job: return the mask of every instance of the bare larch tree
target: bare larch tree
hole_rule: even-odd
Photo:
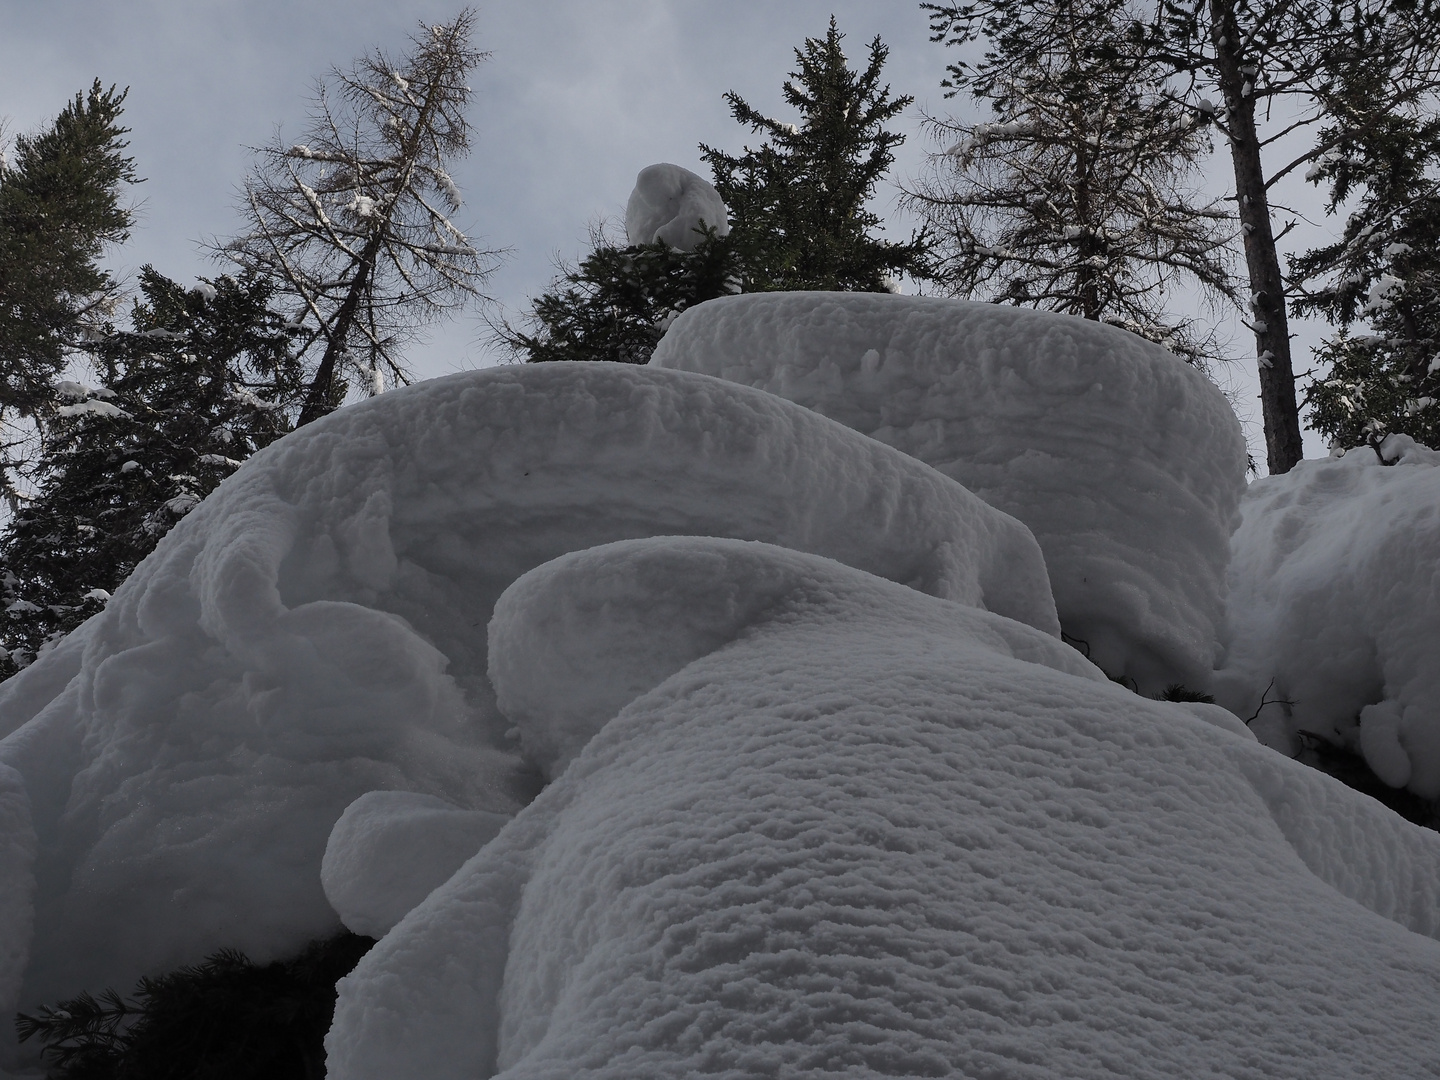
[[[466,77],[487,56],[471,45],[474,9],[466,9],[448,24],[422,27],[406,56],[396,62],[379,50],[358,60],[347,73],[337,69],[319,85],[306,141],[287,145],[282,138],[257,151],[258,162],[241,195],[245,232],[217,248],[219,254],[272,280],[278,292],[299,300],[296,318],[310,330],[306,351],[320,354],[306,388],[298,422],[303,425],[338,406],[354,376],[372,383],[410,381],[400,349],[427,323],[485,296],[482,289],[499,253],[480,249],[447,216],[460,208],[461,196],[447,169],[447,161],[468,151],[471,131],[464,113],[472,92]]]

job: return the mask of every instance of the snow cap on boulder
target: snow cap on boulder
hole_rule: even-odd
[[[641,169],[627,205],[625,223],[628,242],[635,246],[663,243],[682,251],[693,251],[702,240],[702,228],[711,227],[720,237],[729,234],[728,211],[718,192],[706,179],[677,165],[661,163]]]
[[[784,396],[927,462],[1031,527],[1044,552],[1065,634],[1110,674],[1132,678],[1148,694],[1175,682],[1203,689],[1216,659],[1228,543],[1244,488],[1246,450],[1238,422],[1221,392],[1198,371],[1157,346],[1114,327],[1030,309],[941,298],[834,292],[785,292],[726,297],[695,306],[678,317],[656,349],[650,365],[707,373]]]

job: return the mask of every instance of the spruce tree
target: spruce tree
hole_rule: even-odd
[[[221,277],[188,290],[145,266],[128,330],[111,328],[88,346],[100,387],[65,380],[57,387],[60,404],[43,427],[42,455],[34,474],[35,492],[22,502],[0,537],[0,584],[4,584],[0,671],[7,674],[32,661],[39,650],[101,609],[109,596],[162,536],[252,453],[290,430],[298,411],[304,379],[293,347],[301,331],[271,306],[271,286],[263,277]]]
[[[1429,446],[1440,447],[1440,121],[1428,96],[1400,97],[1405,85],[1391,70],[1403,59],[1388,55],[1374,29],[1356,25],[1354,50],[1340,61],[1326,110],[1332,119],[1319,140],[1330,148],[1306,174],[1313,184],[1328,186],[1328,211],[1350,208],[1340,239],[1293,258],[1289,272],[1303,290],[1294,303],[1297,311],[1321,313],[1342,329],[1316,352],[1326,372],[1311,379],[1304,393],[1311,425],[1340,448],[1380,444],[1389,433],[1406,434]],[[1368,322],[1370,333],[1351,333],[1356,322]]]
[[[922,234],[905,243],[886,241],[873,234],[881,219],[865,207],[893,162],[895,149],[905,137],[884,127],[914,101],[910,96],[893,97],[879,79],[889,52],[878,36],[871,42],[864,71],[850,69],[833,15],[824,39],[808,38],[795,53],[798,70],[791,72],[783,88],[785,102],[798,112],[798,124],[766,117],[733,91],[724,95],[736,120],[766,137],[764,143],[737,156],[702,144],[702,157],[711,165],[717,190],[730,210],[733,242],[746,259],[747,289],[886,291],[901,274],[921,280],[928,275],[927,243]]]
[[[529,333],[503,323],[496,327],[496,338],[518,358],[528,362],[563,360],[601,360],[645,364],[674,317],[692,305],[740,290],[744,271],[733,240],[710,229],[693,250],[680,250],[663,243],[618,247],[597,233],[592,251],[576,266],[567,268],[547,292],[533,302],[527,318]]]
[[[115,290],[115,282],[97,263],[106,245],[124,240],[134,215],[121,201],[125,184],[137,182],[119,121],[126,92],[103,88],[97,79],[86,95],[77,94],[49,127],[34,135],[18,136],[11,155],[0,155],[0,438],[4,445],[0,466],[0,492],[13,501],[16,489],[15,469],[25,466],[23,447],[34,430],[26,421],[46,412],[53,403],[52,384],[89,328],[99,323]]]
[[[799,125],[765,118],[733,91],[725,95],[737,120],[768,137],[762,145],[735,157],[701,143],[702,158],[710,164],[717,191],[729,210],[729,234],[709,234],[688,252],[662,244],[619,246],[596,232],[590,254],[564,272],[529,309],[529,333],[502,323],[495,328],[498,341],[524,360],[614,360],[645,364],[671,321],[688,306],[734,292],[803,289],[881,291],[894,287],[895,275],[923,278],[930,272],[923,236],[901,245],[872,235],[881,220],[865,206],[893,162],[893,150],[905,137],[883,127],[914,100],[892,97],[879,78],[889,52],[878,37],[871,43],[865,71],[850,70],[841,47],[842,36],[833,17],[825,39],[809,39],[795,53],[799,69],[784,86],[786,101],[800,112]]]
[[[929,174],[908,191],[908,202],[930,222],[940,257],[935,274],[948,291],[971,298],[1033,306],[1114,324],[1160,344],[1201,366],[1223,357],[1212,333],[1173,313],[1177,294],[1199,291],[1215,303],[1235,303],[1236,289],[1228,264],[1231,213],[1220,202],[1197,197],[1198,161],[1209,152],[1208,117],[1174,100],[1162,86],[1167,73],[1145,35],[1133,35],[1124,0],[1099,3],[1058,0],[1043,6],[1044,32],[1032,22],[995,30],[985,60],[948,81],[951,96],[960,88],[991,108],[992,118],[979,124],[938,117],[929,121],[930,131],[950,149],[931,156]]]

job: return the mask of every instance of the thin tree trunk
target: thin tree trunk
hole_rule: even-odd
[[[1231,138],[1231,154],[1251,293],[1267,461],[1270,474],[1286,473],[1304,457],[1300,428],[1289,337],[1284,284],[1273,233],[1255,120],[1254,77],[1248,78],[1239,70],[1247,61],[1237,53],[1242,38],[1234,13],[1234,0],[1209,0],[1212,24],[1227,44],[1215,46],[1219,81],[1227,113],[1226,122]],[[1253,87],[1250,95],[1243,92],[1247,81]]]
[[[359,309],[374,261],[378,254],[384,234],[378,230],[367,242],[361,254],[356,273],[329,333],[325,351],[308,388],[297,425],[303,426],[325,414],[339,359],[344,352],[350,328]]]

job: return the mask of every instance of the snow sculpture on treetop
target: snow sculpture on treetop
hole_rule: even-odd
[[[681,314],[658,345],[650,364],[715,375],[786,397],[924,460],[1031,527],[1045,554],[1063,630],[1103,669],[1153,695],[1175,681],[1197,691],[1207,686],[1216,657],[1228,543],[1244,488],[1246,447],[1233,411],[1213,383],[1159,347],[1112,327],[1045,312],[941,298],[823,292],[753,293],[709,301]]]
[[[1266,749],[1220,707],[1147,701],[1108,681],[1075,651],[1022,624],[910,590],[823,558],[761,544],[696,536],[618,542],[566,555],[519,578],[498,601],[490,629],[495,690],[518,724],[548,741],[576,736],[574,702],[598,684],[589,740],[564,774],[388,934],[344,981],[326,1046],[329,1080],[628,1079],[703,1075],[1101,1077],[1158,1080],[1183,1076],[1416,1076],[1440,1055],[1432,998],[1440,956],[1440,834],[1414,826],[1332,779]]]
[[[356,798],[374,790],[417,791],[464,810],[514,814],[565,761],[551,741],[510,737],[487,677],[485,627],[496,598],[523,571],[573,549],[654,533],[728,535],[817,552],[959,603],[983,607],[1059,635],[1040,549],[1026,528],[922,463],[775,396],[700,375],[604,362],[494,368],[431,381],[326,416],[255,455],[178,524],[96,615],[0,691],[0,1012],[116,985],[234,946],[265,962],[338,928],[321,883],[322,855],[335,822]],[[427,808],[370,806],[356,844],[337,838],[329,887],[338,904],[378,928],[405,898],[350,905],[356,851],[399,846]]]
[[[1390,435],[1377,450],[1361,446],[1336,459],[1299,462],[1289,473],[1256,480],[1242,503],[1243,520],[1232,541],[1226,658],[1216,676],[1216,697],[1243,716],[1253,716],[1256,735],[1290,755],[1297,752],[1300,732],[1358,750],[1382,781],[1430,800],[1440,797],[1440,571],[1440,456],[1402,435]]]
[[[713,185],[697,174],[676,165],[662,163],[649,166],[641,170],[627,204],[625,223],[628,242],[633,246],[648,245],[662,242],[681,251],[694,251],[702,239],[706,228],[713,229],[718,237],[730,233],[727,208]]]

